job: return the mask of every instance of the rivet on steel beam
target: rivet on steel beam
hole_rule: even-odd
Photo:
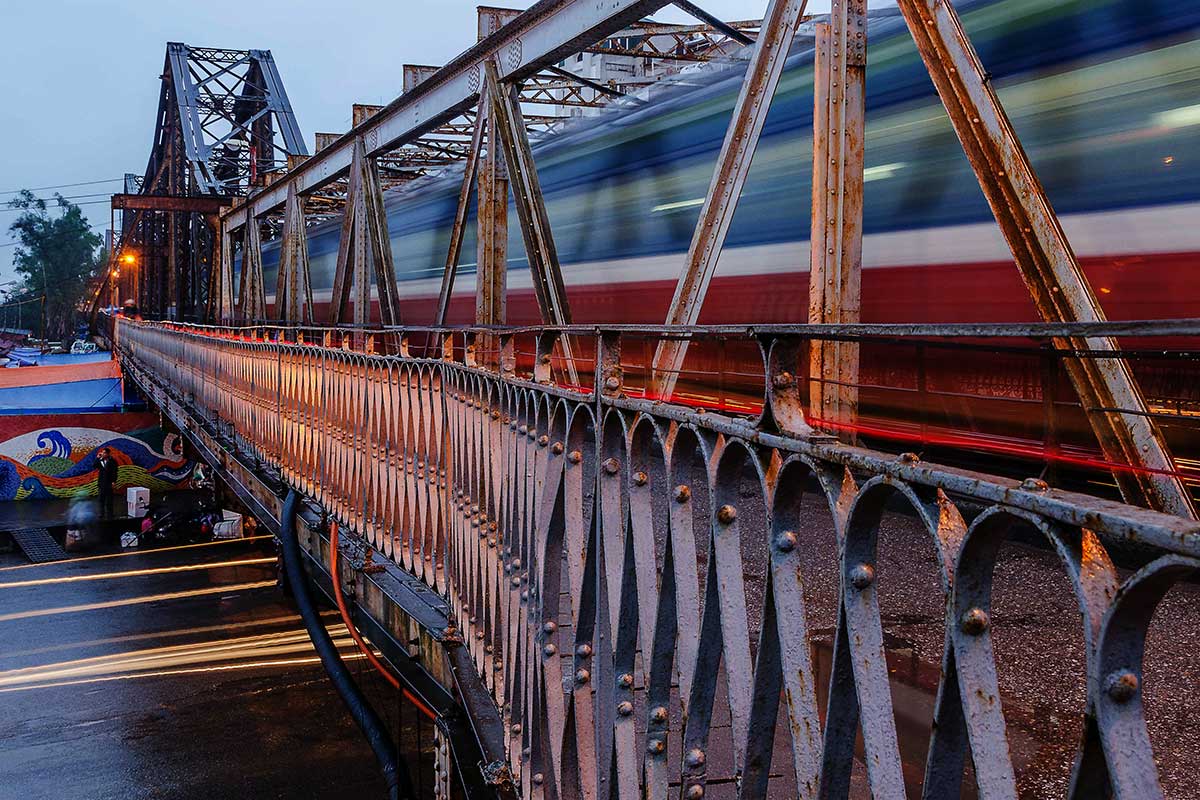
[[[795,533],[791,531],[784,531],[776,538],[776,546],[778,550],[785,553],[793,551],[797,543],[797,537]]]
[[[686,485],[680,484],[675,489],[675,498],[677,502],[682,503],[686,502],[690,498],[691,492],[690,488]]]
[[[633,479],[636,486],[644,486],[648,481],[648,476],[646,472],[642,471],[639,471],[634,474]]]
[[[529,430],[527,425],[523,424],[519,426],[518,431],[521,434],[528,434]]]
[[[564,446],[562,442],[555,442],[551,448],[552,452],[556,455],[561,455],[564,451]]]
[[[511,578],[511,585],[515,588],[519,588],[523,579],[519,576],[515,576]]]
[[[659,739],[650,739],[647,744],[647,751],[653,755],[659,755],[665,752],[666,748],[664,740]]]
[[[630,688],[633,684],[634,679],[632,673],[624,673],[618,678],[618,683],[621,688]]]
[[[589,643],[582,643],[577,646],[576,651],[577,656],[583,658],[587,658],[591,656],[593,651]]]
[[[977,607],[973,607],[963,614],[961,625],[961,629],[966,633],[970,635],[975,636],[982,634],[988,627],[990,623],[989,615],[983,610]]]
[[[543,783],[544,777],[542,773],[535,773],[532,777],[532,782],[539,785]]]
[[[587,684],[590,680],[590,672],[585,669],[579,669],[575,674],[575,681],[579,684]]]
[[[620,388],[620,379],[614,376],[610,376],[605,381],[605,388],[612,392]]]
[[[523,590],[520,595],[520,598],[523,602],[528,600],[529,594],[527,590]]]
[[[687,800],[700,800],[704,797],[705,791],[704,787],[699,784],[693,784],[688,789],[686,795]]]
[[[518,735],[521,733],[522,727],[519,723],[516,723],[511,726],[510,730],[513,735]]]
[[[604,471],[608,474],[615,475],[619,470],[620,465],[618,460],[614,458],[609,458],[604,461],[603,464]]]
[[[568,459],[570,463],[577,464],[582,461],[582,455],[581,451],[577,450],[572,450],[568,455]]]
[[[920,458],[916,453],[910,452],[904,452],[899,457],[899,459],[902,463],[913,464],[920,462]]]
[[[1032,492],[1045,492],[1049,490],[1049,486],[1047,482],[1038,478],[1030,477],[1023,480],[1021,485],[1021,489]]]
[[[543,631],[547,634],[552,634],[557,631],[557,626],[556,622],[552,621],[546,621],[543,625]]]
[[[510,429],[515,430],[518,428],[517,422],[514,420],[510,420],[508,423]]]
[[[617,705],[617,713],[621,716],[626,717],[632,715],[634,708],[633,703],[627,701],[623,701]]]
[[[792,385],[793,381],[793,377],[791,373],[784,371],[774,376],[773,383],[776,388],[782,389]]]
[[[717,516],[719,521],[724,525],[729,525],[736,520],[737,514],[737,510],[733,505],[725,504],[718,509]]]
[[[1111,673],[1106,680],[1105,689],[1110,698],[1118,703],[1125,703],[1133,699],[1139,689],[1139,680],[1136,674],[1128,670],[1122,670]]]
[[[652,722],[661,724],[666,722],[668,718],[668,712],[665,706],[657,706],[651,711],[650,718]]]
[[[706,759],[704,751],[697,748],[689,751],[686,756],[686,765],[693,768],[703,765]]]
[[[555,645],[551,643],[549,643],[543,646],[543,652],[546,657],[550,657],[556,655],[557,649]]]
[[[875,579],[875,570],[871,565],[864,563],[856,564],[850,571],[849,578],[852,586],[857,590],[862,591],[871,585]]]
[[[547,435],[541,435],[537,440],[538,445],[541,447],[546,447],[549,443],[549,439]]]
[[[512,560],[511,565],[514,570],[519,570],[522,566],[522,561],[518,558]]]

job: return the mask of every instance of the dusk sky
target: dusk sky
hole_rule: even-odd
[[[196,2],[132,0],[42,0],[38,2],[4,2],[0,11],[0,206],[6,205],[16,189],[109,180],[58,189],[79,204],[99,232],[109,225],[108,198],[125,172],[143,173],[149,153],[166,43],[179,40],[192,45],[271,49],[310,151],[314,132],[343,132],[349,128],[352,102],[386,104],[400,93],[402,63],[442,64],[473,43],[477,0],[399,0],[389,3],[348,0],[342,2],[211,0]],[[703,0],[698,4],[726,20],[761,17],[767,0]],[[0,207],[0,285],[13,279],[8,226],[17,212]],[[692,18],[673,8],[664,9],[655,19],[682,22]],[[828,0],[812,0],[811,12],[828,11]],[[39,196],[50,197],[56,189],[38,191]],[[494,3],[516,7],[530,3]]]

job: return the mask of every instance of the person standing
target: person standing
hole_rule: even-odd
[[[113,514],[113,491],[117,478],[117,466],[108,447],[104,447],[99,450],[97,459],[98,487],[101,504],[101,514],[103,518],[111,518]]]

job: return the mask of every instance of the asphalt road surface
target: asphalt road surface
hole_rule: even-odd
[[[0,800],[186,798],[297,798],[382,797],[384,789],[371,752],[324,675],[299,618],[275,587],[274,558],[265,539],[30,565],[18,554],[0,556]],[[361,661],[348,661],[391,722],[402,713]],[[328,615],[330,631],[347,657],[358,655],[335,613]]]

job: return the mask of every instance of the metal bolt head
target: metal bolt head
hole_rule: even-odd
[[[1025,479],[1021,485],[1021,489],[1032,492],[1044,492],[1048,491],[1049,487],[1048,483],[1038,478],[1029,477]]]
[[[700,800],[704,797],[705,791],[704,787],[699,784],[693,784],[688,789],[685,796],[686,796],[687,800]]]
[[[961,629],[969,635],[976,636],[982,634],[988,627],[990,623],[989,615],[982,608],[974,607],[964,613],[961,622]]]
[[[668,712],[666,708],[662,706],[657,706],[650,712],[650,720],[655,723],[665,723],[668,719]]]
[[[643,471],[639,471],[634,474],[633,479],[635,485],[640,486],[644,486],[648,481],[648,476],[646,472]]]
[[[547,634],[551,634],[555,633],[557,629],[557,624],[553,621],[546,621],[543,625],[543,631]]]
[[[783,531],[776,539],[776,546],[779,551],[787,553],[794,550],[798,541],[795,533],[791,531]]]
[[[549,441],[548,436],[544,434],[537,438],[537,442],[539,446],[544,447],[548,445]]]
[[[605,381],[605,388],[610,391],[616,391],[620,386],[620,379],[615,376],[610,376]]]
[[[582,460],[582,454],[580,450],[572,450],[568,455],[568,459],[571,463],[575,464],[579,464]]]
[[[634,708],[633,703],[628,701],[623,701],[617,705],[617,713],[621,716],[626,717],[632,715]]]
[[[773,383],[776,388],[783,389],[793,384],[793,376],[786,370],[775,375],[773,379]]]
[[[605,472],[610,475],[615,475],[619,471],[620,463],[614,458],[608,458],[603,463],[603,467]]]
[[[910,452],[900,454],[899,459],[902,463],[911,464],[915,464],[920,462],[920,458],[916,453]]]
[[[518,428],[518,432],[521,434],[526,434],[530,431],[527,425],[522,424]]]
[[[704,764],[706,759],[704,751],[697,748],[691,750],[686,754],[685,761],[688,766],[693,768],[698,767]]]
[[[521,584],[522,579],[518,576],[513,576],[511,579],[511,585],[515,588],[519,588]]]
[[[589,658],[592,654],[592,647],[586,643],[580,643],[576,649],[576,655],[582,658]]]
[[[555,442],[551,448],[552,452],[556,455],[561,455],[564,451],[564,446],[562,442]]]
[[[519,570],[522,566],[522,561],[518,558],[514,558],[511,563],[512,570]]]
[[[543,773],[535,773],[532,777],[532,783],[539,785],[544,782],[544,778]]]
[[[634,679],[632,674],[628,673],[624,673],[618,678],[618,683],[621,688],[628,688],[632,686]]]
[[[689,487],[681,484],[675,487],[675,498],[677,502],[682,503],[686,502],[691,497],[691,491]]]
[[[590,672],[586,669],[578,669],[575,674],[575,679],[578,684],[587,684],[590,680]]]
[[[660,739],[650,739],[647,744],[647,750],[649,754],[656,755],[664,753],[666,749],[666,746],[664,741]]]
[[[513,735],[518,735],[521,733],[522,727],[519,723],[512,725],[510,729]]]
[[[549,644],[544,645],[543,650],[544,655],[548,657],[554,656],[557,652],[557,649],[555,645],[551,643],[547,643]]]
[[[1139,680],[1137,675],[1128,670],[1120,670],[1110,674],[1106,680],[1105,689],[1110,698],[1118,703],[1126,703],[1133,699],[1139,688]]]
[[[718,509],[717,516],[719,521],[724,525],[729,525],[736,520],[737,514],[736,507],[728,504],[724,504]]]
[[[871,585],[875,579],[875,570],[871,565],[864,563],[860,563],[851,568],[849,575],[849,579],[852,586],[857,590],[862,591]]]

